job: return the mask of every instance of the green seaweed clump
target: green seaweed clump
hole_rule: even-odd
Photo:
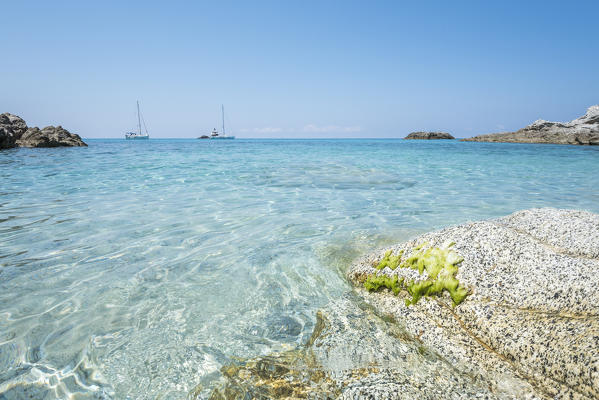
[[[460,304],[469,294],[468,290],[460,284],[456,277],[458,266],[463,260],[452,248],[454,242],[440,247],[431,247],[426,250],[422,249],[427,243],[415,247],[411,256],[398,266],[402,268],[410,268],[418,271],[421,276],[426,270],[427,278],[423,280],[405,282],[403,278],[399,280],[397,276],[389,277],[385,275],[370,274],[364,283],[365,288],[370,291],[375,291],[385,287],[393,291],[396,296],[401,289],[405,289],[413,298],[406,300],[406,305],[415,304],[424,296],[434,296],[441,295],[443,291],[447,291],[451,297],[454,307]],[[386,266],[397,268],[396,259],[401,257],[401,253],[394,257],[389,250],[381,262],[375,267],[378,271]]]
[[[390,289],[396,296],[403,286],[404,282],[404,278],[398,279],[397,275],[390,277],[384,274],[380,275],[371,274],[367,278],[364,283],[365,288],[370,291],[376,291],[383,287]]]
[[[375,268],[378,270],[382,270],[383,268],[388,267],[392,270],[395,270],[400,264],[402,256],[404,252],[405,251],[401,250],[398,255],[394,256],[392,254],[392,250],[388,250],[385,254],[383,258]]]

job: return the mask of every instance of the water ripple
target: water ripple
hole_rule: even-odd
[[[234,141],[229,143],[183,140],[154,140],[144,143],[93,139],[87,149],[19,149],[0,152],[0,383],[0,398],[183,398],[199,384],[208,389],[219,377],[219,368],[235,357],[251,357],[304,344],[313,329],[316,310],[349,289],[342,275],[345,268],[356,257],[374,247],[392,243],[444,225],[507,214],[521,208],[545,206],[599,210],[599,189],[589,173],[597,164],[599,152],[584,147],[378,140]]]

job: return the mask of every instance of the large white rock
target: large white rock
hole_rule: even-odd
[[[356,284],[356,290],[332,302],[319,313],[313,335],[305,347],[254,359],[239,361],[224,367],[222,386],[212,391],[210,399],[276,398],[403,399],[549,399],[556,398],[593,399],[599,396],[599,216],[588,212],[547,209],[522,211],[500,219],[470,223],[419,236],[413,240],[374,252],[356,261],[348,270],[349,279]],[[454,309],[448,295],[422,298],[416,305],[405,306],[404,300],[411,297],[402,290],[397,296],[385,289],[378,292],[366,292],[362,283],[368,274],[381,273],[388,275],[413,276],[416,271],[407,268],[385,269],[378,271],[374,268],[389,249],[396,253],[403,250],[406,259],[420,243],[438,247],[449,241],[455,242],[452,249],[465,260],[459,265],[457,277],[472,293]],[[204,398],[211,394],[199,386],[191,398]]]
[[[536,209],[523,211],[495,220],[470,223],[423,235],[409,242],[390,247],[395,253],[404,250],[407,257],[416,245],[427,242],[432,246],[440,246],[447,241],[456,242],[453,248],[464,260],[459,266],[457,279],[472,292],[463,303],[452,309],[448,295],[421,299],[416,305],[406,306],[403,300],[409,296],[404,291],[395,297],[387,291],[374,293],[359,289],[365,299],[381,313],[391,315],[426,344],[454,363],[475,366],[492,377],[504,369],[533,385],[539,396],[567,398],[599,398],[599,215],[588,212],[550,209]],[[375,252],[351,266],[348,277],[360,288],[366,275],[376,272],[374,266],[384,252]],[[394,271],[385,268],[380,273],[401,276],[415,271],[398,268]]]

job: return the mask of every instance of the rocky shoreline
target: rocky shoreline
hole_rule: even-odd
[[[588,108],[585,115],[566,123],[554,122],[542,120],[538,120],[522,129],[515,132],[509,132],[486,134],[464,139],[461,141],[472,142],[500,142],[523,143],[541,143],[562,144],[585,145],[599,145],[599,104]]]
[[[365,256],[351,266],[346,274],[356,289],[319,312],[313,336],[303,348],[266,357],[240,361],[222,368],[223,378],[220,387],[211,393],[210,399],[280,398],[402,399],[407,398],[436,399],[442,398],[457,399],[475,398],[504,399],[599,398],[599,274],[599,215],[588,212],[545,208],[521,211],[502,218],[465,224],[422,235],[412,240]],[[416,304],[405,305],[414,298],[416,287],[425,287],[435,273],[450,282],[454,277],[467,292],[465,299],[456,306],[449,283],[442,292],[424,291]],[[372,276],[384,276],[391,281],[414,282],[394,292],[387,289],[367,290],[363,283]],[[450,271],[435,269],[440,259]],[[203,391],[199,386],[192,399]]]
[[[23,119],[15,115],[8,113],[0,114],[0,149],[8,149],[18,147],[58,147],[87,146],[80,136],[72,133],[60,126],[48,126],[42,129],[35,127],[28,127]]]

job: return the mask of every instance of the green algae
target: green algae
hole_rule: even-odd
[[[401,259],[402,256],[404,251],[402,249],[397,256],[393,256],[391,250],[390,250],[385,253],[385,254],[383,258],[375,268],[378,270],[382,270],[383,268],[388,267],[393,270],[394,270],[400,265]]]
[[[368,275],[363,286],[370,291],[376,291],[383,287],[388,288],[396,295],[402,290],[406,290],[411,295],[411,299],[406,299],[406,305],[416,304],[423,297],[429,297],[441,295],[445,291],[449,292],[454,307],[460,304],[469,294],[468,290],[461,285],[455,276],[458,271],[458,265],[464,260],[451,248],[455,243],[450,243],[441,247],[430,247],[425,249],[428,243],[423,243],[414,248],[411,255],[402,264],[400,261],[403,254],[403,249],[398,255],[393,256],[391,251],[387,251],[381,261],[375,268],[379,270],[388,267],[393,270],[397,268],[409,268],[418,271],[419,275],[423,275],[426,270],[427,277],[423,280],[416,280],[407,281],[403,278],[399,279],[396,275],[390,277],[384,274],[379,275],[376,273]]]
[[[384,274],[378,275],[373,274],[368,276],[364,283],[364,287],[370,291],[374,291],[378,290],[383,287],[390,289],[396,296],[403,287],[404,282],[404,278],[398,279],[397,275],[390,277]]]

